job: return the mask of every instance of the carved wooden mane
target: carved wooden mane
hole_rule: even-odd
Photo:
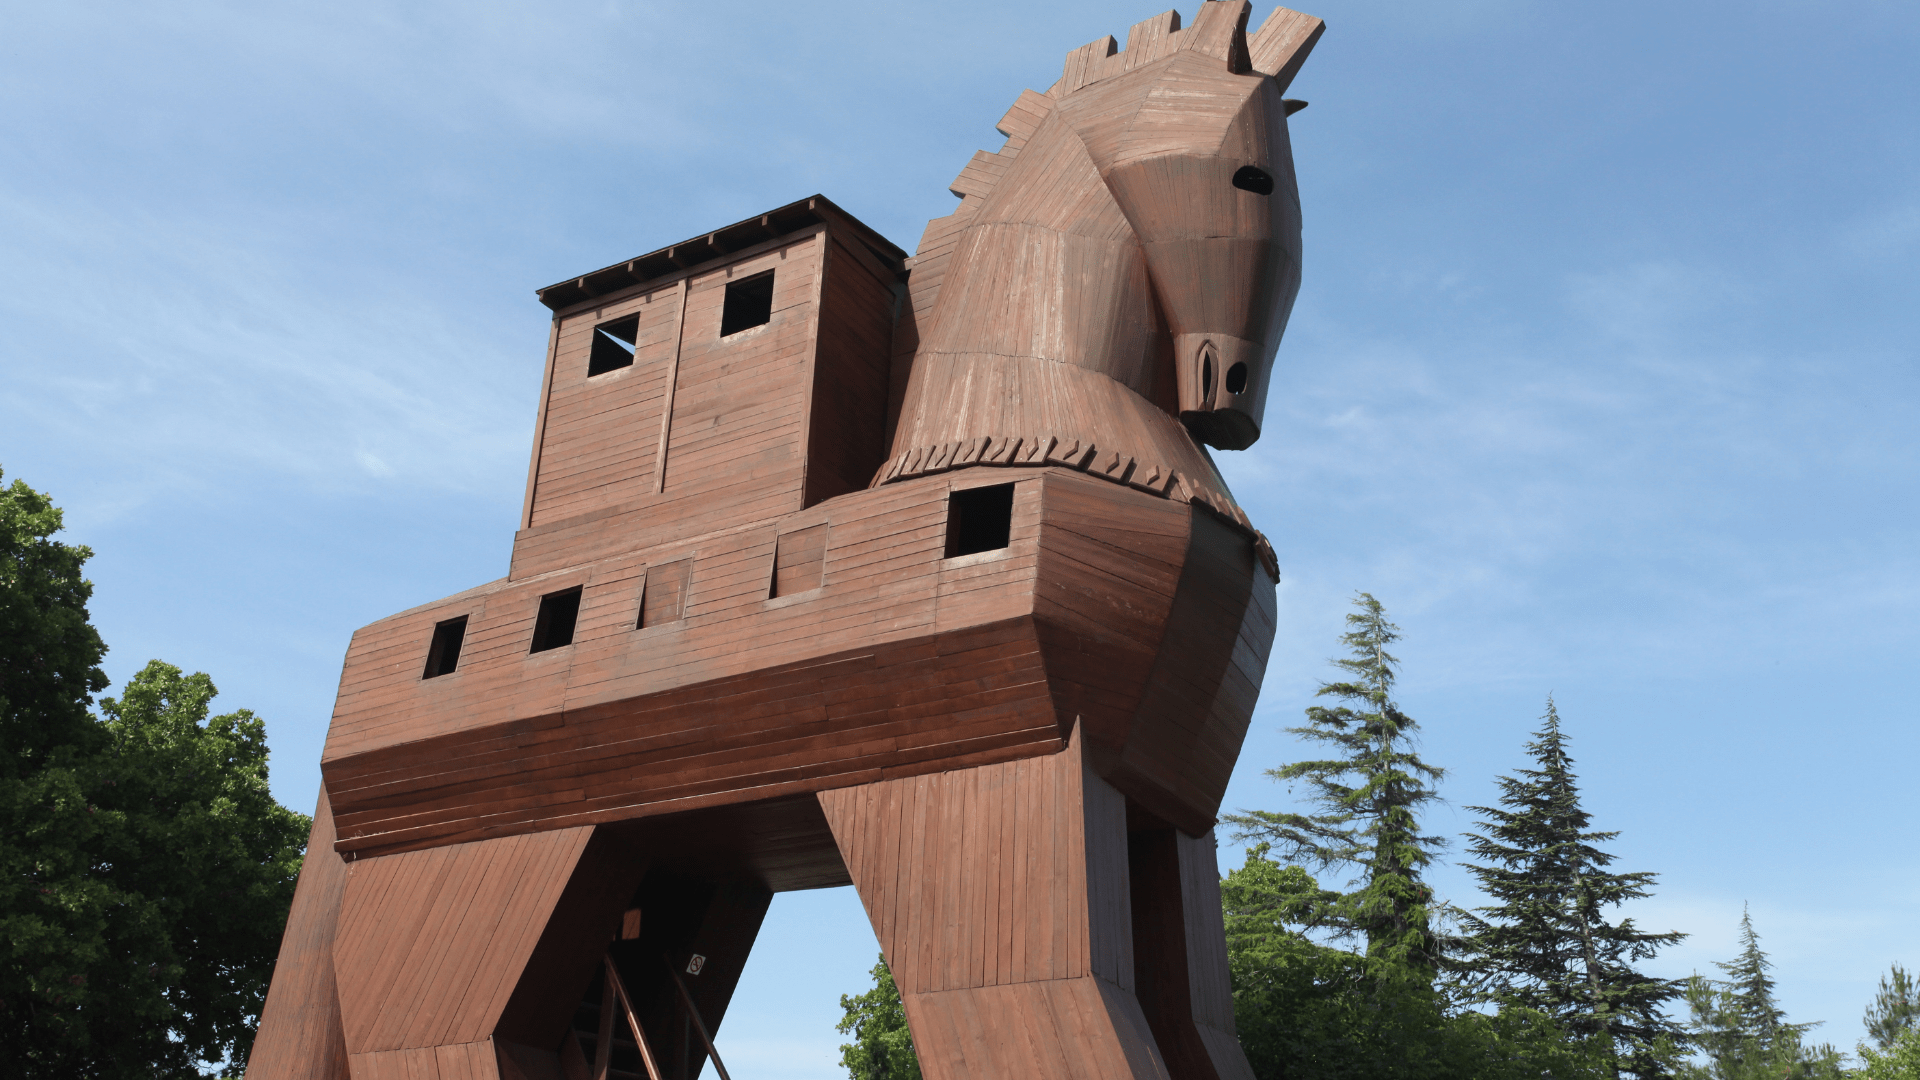
[[[1252,714],[1273,636],[1278,566],[1201,446],[1242,447],[1258,436],[1269,369],[1299,280],[1299,212],[1281,93],[1320,32],[1320,21],[1283,9],[1249,38],[1246,1],[1205,2],[1188,30],[1172,12],[1068,54],[1064,76],[1046,94],[1024,93],[1000,124],[1009,142],[961,172],[956,213],[931,223],[914,259],[819,195],[540,290],[554,317],[523,513],[506,576],[363,626],[349,644],[325,751],[313,833],[248,1073],[255,1080],[690,1080],[702,1070],[774,892],[852,884],[890,961],[928,1080],[1062,1076],[1251,1080],[1233,1030],[1212,827]]]

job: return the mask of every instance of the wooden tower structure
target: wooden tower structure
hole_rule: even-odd
[[[927,1077],[1250,1077],[1233,1032],[1211,827],[1252,712],[1272,638],[1277,567],[1206,454],[1257,439],[1269,370],[1300,278],[1300,217],[1282,93],[1322,30],[1320,20],[1282,9],[1251,34],[1245,0],[1208,1],[1188,28],[1173,11],[1070,53],[1059,83],[1021,96],[998,126],[1008,143],[971,161],[953,184],[959,209],[930,223],[913,259],[820,195],[539,291],[554,320],[522,518],[505,578],[376,622],[353,635],[324,754],[314,830],[248,1074],[254,1080],[691,1080],[702,1068],[773,892],[853,884],[901,989]]]

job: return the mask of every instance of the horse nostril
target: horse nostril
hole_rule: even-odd
[[[1232,186],[1264,196],[1271,195],[1274,189],[1274,181],[1268,173],[1254,166],[1249,165],[1239,168],[1232,178]]]
[[[1231,366],[1226,374],[1225,387],[1229,394],[1239,395],[1246,389],[1247,377],[1247,368],[1245,362],[1237,362]]]

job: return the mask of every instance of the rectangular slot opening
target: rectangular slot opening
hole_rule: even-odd
[[[591,377],[633,365],[636,346],[639,318],[637,314],[596,325],[593,331],[587,376]]]
[[[951,492],[949,499],[945,556],[950,558],[1004,548],[1009,545],[1014,485],[1010,483]]]
[[[543,596],[536,621],[530,653],[537,653],[569,645],[573,640],[582,594],[582,587],[577,587]]]
[[[683,559],[678,561],[648,568],[644,585],[640,615],[636,629],[680,621],[684,615],[684,606],[691,560]]]
[[[827,536],[827,524],[821,524],[782,534],[777,537],[773,579],[769,597],[789,596],[821,587],[823,583],[824,554]]]
[[[436,623],[422,679],[429,679],[452,673],[456,668],[468,620],[466,615]]]
[[[769,322],[772,308],[774,275],[773,270],[731,282],[725,288],[721,333],[723,337]]]

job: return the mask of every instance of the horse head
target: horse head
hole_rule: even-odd
[[[1258,439],[1272,363],[1300,284],[1301,216],[1286,116],[1305,103],[1284,101],[1281,92],[1318,36],[1319,22],[1281,8],[1249,46],[1247,0],[1203,3],[1193,26],[1182,32],[1172,11],[1136,28],[1123,55],[1106,39],[1106,57],[1088,56],[1082,88],[1068,85],[1058,108],[1079,137],[1142,245],[1152,286],[1172,338],[1180,418],[1198,440],[1220,449],[1244,449]]]

